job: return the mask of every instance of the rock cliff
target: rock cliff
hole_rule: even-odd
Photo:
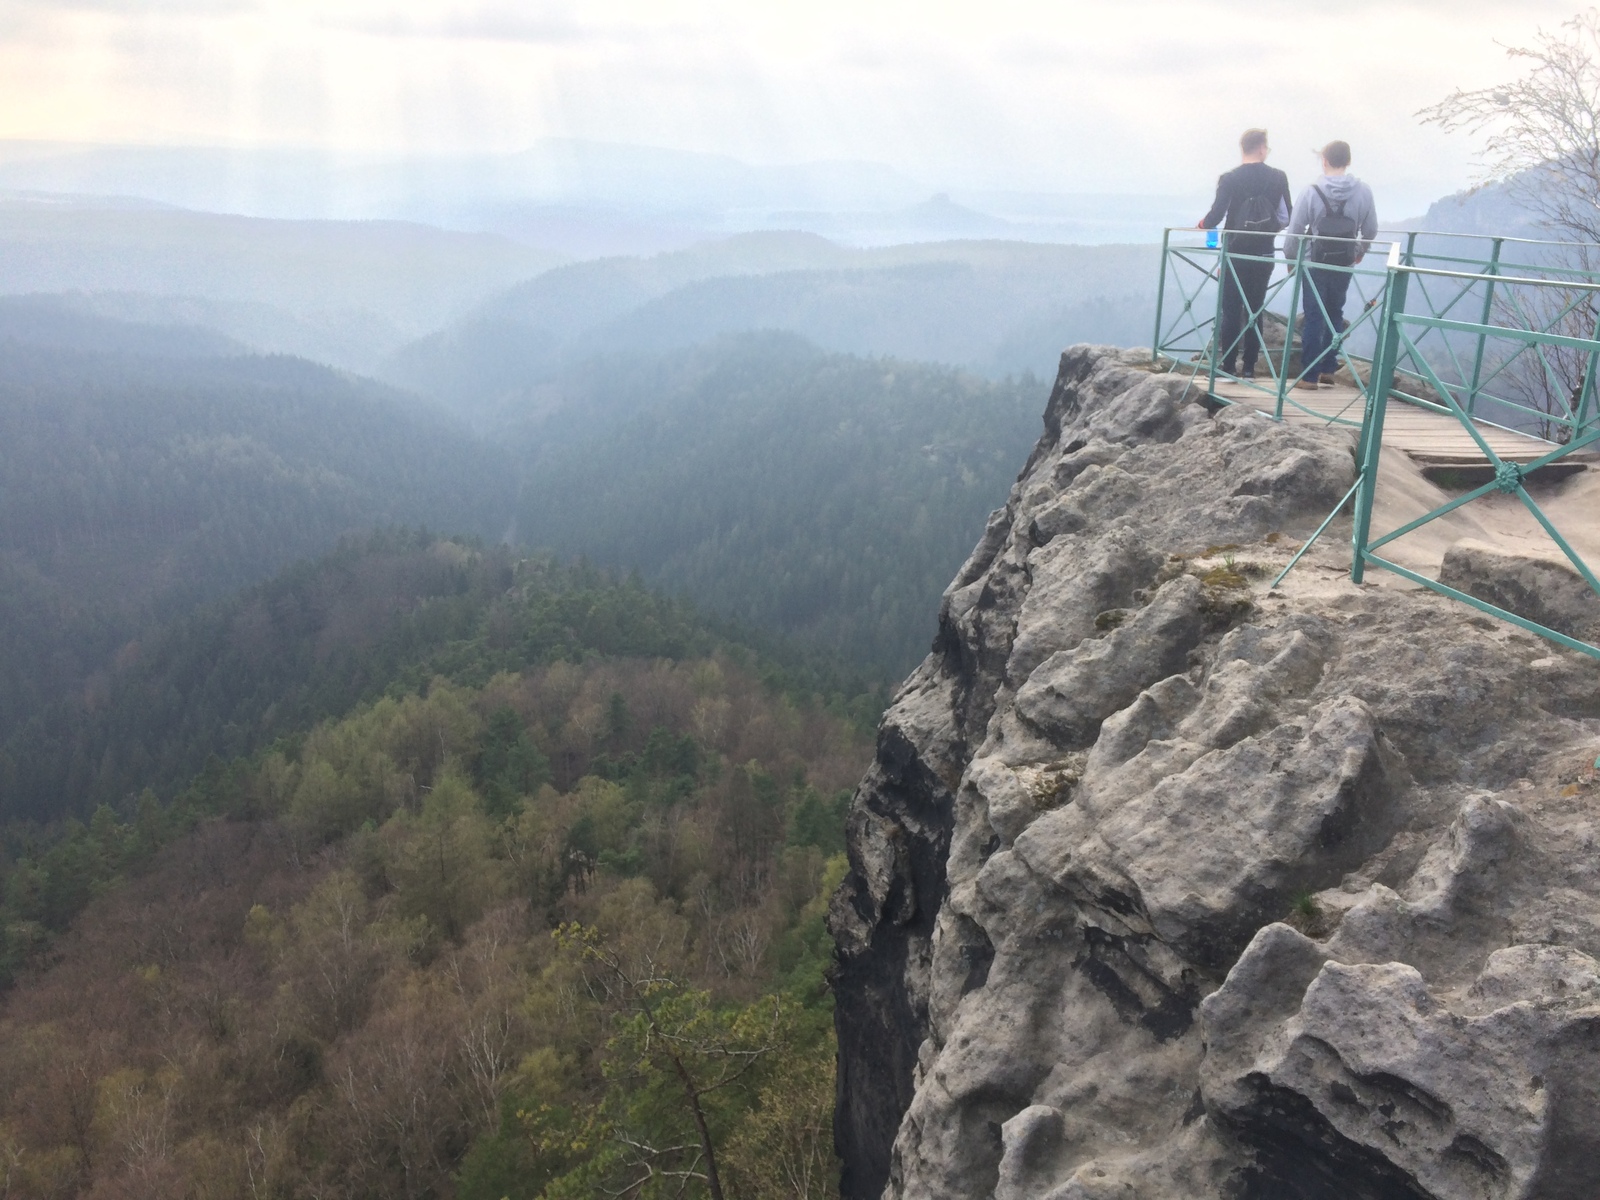
[[[1600,669],[1591,661],[1425,592],[1347,582],[1337,540],[1272,593],[1265,583],[1354,480],[1351,435],[1277,425],[1245,410],[1207,411],[1178,377],[1141,372],[1116,351],[1079,346],[1065,353],[1038,447],[944,599],[934,651],[903,686],[882,723],[877,758],[855,796],[849,826],[851,870],[832,906],[840,1062],[836,1132],[847,1200],[1315,1198],[1591,1198],[1600,1194],[1600,834]]]

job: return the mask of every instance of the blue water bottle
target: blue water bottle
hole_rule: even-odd
[[[1219,247],[1219,231],[1214,228],[1206,231],[1206,247],[1214,249]]]

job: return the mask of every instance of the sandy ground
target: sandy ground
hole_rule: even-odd
[[[1516,554],[1566,560],[1562,552],[1519,497],[1493,491],[1379,549],[1378,553],[1422,574],[1435,578],[1446,550],[1461,538],[1482,541]],[[1553,525],[1593,569],[1600,568],[1600,473],[1590,468],[1557,484],[1529,487],[1530,496]],[[1397,528],[1454,498],[1459,492],[1446,491],[1431,483],[1405,454],[1384,451],[1372,525],[1373,538]]]
[[[1445,553],[1457,541],[1470,540],[1491,544],[1512,553],[1568,561],[1519,498],[1494,491],[1424,525],[1376,551],[1380,555],[1429,578],[1436,578]],[[1560,483],[1530,488],[1530,494],[1551,522],[1596,571],[1600,573],[1600,469],[1591,468]],[[1404,452],[1385,450],[1371,525],[1374,540],[1462,494],[1433,484]],[[1337,517],[1278,589],[1288,596],[1325,597],[1355,588],[1349,580],[1352,518],[1345,515]],[[1251,547],[1249,555],[1275,574],[1287,561],[1298,541],[1286,539],[1263,554],[1264,547]],[[1413,590],[1421,586],[1381,569],[1368,569],[1367,585]],[[1303,539],[1309,529],[1285,531]],[[1256,587],[1265,589],[1270,576]]]

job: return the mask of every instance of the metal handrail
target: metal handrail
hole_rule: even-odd
[[[1379,235],[1386,233],[1392,234],[1397,238],[1420,238],[1425,237],[1494,240],[1504,243],[1548,246],[1560,248],[1588,248],[1600,250],[1600,243],[1549,239],[1538,239],[1496,234],[1468,233],[1458,231],[1389,229],[1379,226]]]
[[[1272,586],[1276,587],[1348,504],[1353,505],[1351,578],[1360,584],[1368,566],[1382,569],[1600,660],[1600,648],[1399,565],[1378,551],[1428,523],[1495,492],[1516,496],[1600,601],[1600,578],[1524,487],[1528,474],[1600,446],[1600,403],[1595,396],[1600,354],[1600,272],[1566,265],[1508,262],[1507,245],[1600,250],[1600,244],[1406,230],[1387,240],[1381,231],[1370,247],[1386,246],[1381,266],[1308,264],[1304,258],[1307,241],[1367,242],[1301,235],[1300,254],[1289,276],[1270,285],[1261,307],[1247,310],[1244,328],[1264,326],[1269,315],[1283,322],[1284,338],[1280,363],[1262,346],[1277,392],[1272,416],[1281,420],[1286,406],[1358,428],[1358,476],[1351,490],[1297,552]],[[1491,480],[1395,529],[1374,535],[1372,525],[1385,416],[1394,401],[1424,408],[1459,422],[1492,470]],[[1214,246],[1184,244],[1200,230],[1175,227],[1164,231],[1152,361],[1208,368],[1208,392],[1218,401],[1219,360],[1239,346],[1219,347],[1224,279],[1238,262],[1280,262],[1276,237],[1271,255],[1230,252],[1224,230]],[[1362,407],[1360,423],[1312,410],[1288,395],[1297,302],[1318,292],[1288,285],[1310,266],[1377,283],[1375,293],[1334,340],[1334,348],[1354,379]],[[1521,465],[1502,459],[1484,434],[1485,429],[1523,430],[1485,418],[1484,402],[1536,417],[1543,427],[1563,433],[1545,453]],[[1535,407],[1489,389],[1521,362],[1558,387],[1548,408]],[[1476,238],[1490,244],[1490,254],[1481,260],[1433,253],[1418,240],[1433,237]],[[1577,356],[1582,375],[1567,395],[1565,377],[1553,369],[1547,351]],[[1169,283],[1184,303],[1171,324],[1165,320]],[[1350,334],[1371,329],[1370,353],[1358,353]],[[1283,314],[1271,309],[1287,288],[1291,300]],[[1456,310],[1481,294],[1481,305],[1461,316]],[[1571,331],[1572,321],[1582,318],[1585,337]],[[1543,313],[1535,311],[1542,295],[1552,297]],[[1409,310],[1408,301],[1420,301],[1425,311]],[[1268,391],[1235,375],[1234,382]],[[1199,315],[1210,298],[1210,316]]]
[[[1391,285],[1393,273],[1401,271],[1456,288],[1446,304],[1433,306],[1431,340],[1440,361],[1424,372],[1409,353],[1395,368],[1404,385],[1394,390],[1397,399],[1444,412],[1430,375],[1447,379],[1452,390],[1465,389],[1466,408],[1479,420],[1521,433],[1519,420],[1572,437],[1594,387],[1585,382],[1576,407],[1558,395],[1541,405],[1527,403],[1498,386],[1526,360],[1533,374],[1556,375],[1544,357],[1548,351],[1581,349],[1585,339],[1568,336],[1523,337],[1521,346],[1492,361],[1487,355],[1490,344],[1520,337],[1514,326],[1492,320],[1497,302],[1542,291],[1568,297],[1556,320],[1567,318],[1600,291],[1600,275],[1558,263],[1510,263],[1503,257],[1505,243],[1571,248],[1576,244],[1475,234],[1438,236],[1481,240],[1492,247],[1486,261],[1434,255],[1416,242],[1432,233],[1406,230],[1400,239],[1386,239],[1382,230],[1372,241],[1301,235],[1301,256],[1290,276],[1299,277],[1308,244],[1328,241],[1369,245],[1373,253],[1387,246],[1383,266],[1312,264],[1318,272],[1341,272],[1380,284],[1371,297],[1358,295],[1356,313],[1333,339],[1332,354],[1349,372],[1363,399],[1373,357],[1361,350]],[[1239,338],[1275,319],[1282,322],[1286,339],[1278,362],[1265,354],[1270,386],[1221,372],[1220,360],[1235,356],[1239,346],[1214,347],[1221,326],[1222,274],[1243,263],[1279,263],[1277,234],[1270,254],[1227,250],[1229,231],[1217,231],[1217,246],[1186,242],[1210,231],[1174,226],[1163,233],[1162,279],[1152,357],[1208,362],[1208,390],[1215,396],[1218,378],[1273,396],[1273,416],[1281,418],[1287,408],[1335,423],[1358,424],[1344,415],[1320,413],[1298,402],[1291,389],[1306,376],[1290,368],[1297,296],[1279,313],[1273,306],[1291,286],[1289,277],[1271,283],[1261,309],[1249,313]],[[1177,279],[1184,304],[1177,320],[1167,325],[1168,280]],[[1481,295],[1481,310],[1474,320],[1452,319],[1456,307]],[[1208,320],[1194,315],[1207,285],[1213,289],[1214,310]],[[1181,263],[1200,273],[1199,285],[1186,288],[1172,267]],[[1522,334],[1539,331],[1530,317]],[[1459,354],[1456,343],[1463,337],[1471,341]]]
[[[1196,321],[1180,332],[1180,322],[1193,310],[1199,294],[1179,287],[1184,303],[1178,317],[1169,328],[1165,322],[1167,282],[1173,277],[1172,260],[1198,268],[1200,257],[1214,256],[1217,267],[1205,269],[1210,282],[1215,285],[1233,262],[1286,262],[1278,256],[1282,235],[1274,233],[1272,254],[1246,254],[1225,249],[1230,233],[1238,237],[1239,231],[1216,231],[1218,245],[1174,243],[1174,237],[1209,237],[1211,232],[1188,226],[1164,229],[1161,280],[1152,353],[1154,359],[1168,358],[1175,362],[1202,356],[1209,359],[1208,391],[1215,393],[1219,362],[1234,346],[1209,354],[1215,333],[1221,332],[1221,286],[1216,287],[1214,310],[1209,319]],[[1307,262],[1307,247],[1319,243],[1345,243],[1365,247],[1368,255],[1385,244],[1382,239],[1340,239],[1306,233],[1300,240],[1300,253],[1289,276],[1271,285],[1262,309],[1249,314],[1240,335],[1271,312],[1270,303],[1287,288],[1293,295],[1286,314],[1276,314],[1284,321],[1285,335],[1284,353],[1277,363],[1264,353],[1273,386],[1269,389],[1251,381],[1228,376],[1234,382],[1274,396],[1273,415],[1280,420],[1286,408],[1323,417],[1294,398],[1290,391],[1305,375],[1290,372],[1290,353],[1299,286],[1289,287],[1307,266],[1378,280],[1386,276],[1384,268],[1357,264],[1347,267]],[[1374,298],[1335,336],[1332,348],[1359,381],[1365,357],[1349,351],[1350,334],[1370,324],[1378,300]],[[1203,345],[1173,346],[1174,337],[1203,336]],[[1330,422],[1354,426],[1359,423],[1337,415]],[[1390,257],[1400,249],[1396,242],[1389,249]],[[1263,235],[1244,234],[1252,239]]]

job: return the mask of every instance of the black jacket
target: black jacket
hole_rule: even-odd
[[[1263,196],[1281,205],[1285,225],[1293,204],[1285,172],[1259,162],[1244,163],[1220,176],[1214,202],[1201,223],[1202,228],[1235,228],[1233,222],[1246,200],[1253,196]],[[1243,245],[1243,239],[1236,239],[1232,248],[1245,253],[1271,253],[1271,239],[1263,236],[1250,237],[1251,246]]]

